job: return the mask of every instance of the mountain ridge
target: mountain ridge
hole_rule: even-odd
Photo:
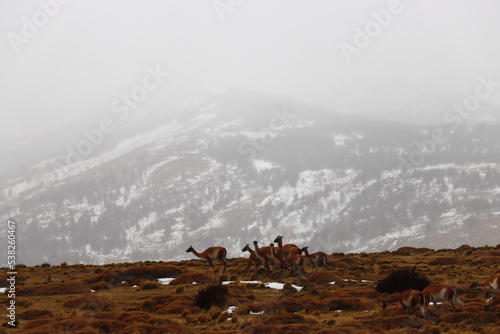
[[[178,105],[174,111],[143,111],[129,124],[123,124],[107,137],[110,143],[97,147],[88,159],[66,164],[62,154],[23,171],[22,177],[4,180],[3,199],[0,203],[0,216],[20,221],[19,239],[26,245],[41,242],[40,250],[20,249],[20,255],[27,264],[39,263],[54,257],[62,261],[80,261],[86,263],[102,263],[151,259],[179,259],[187,243],[207,247],[214,243],[228,244],[228,250],[234,257],[249,240],[261,240],[268,235],[281,234],[290,242],[316,242],[329,251],[368,251],[390,249],[409,242],[417,243],[433,233],[446,241],[446,235],[460,235],[445,242],[450,247],[474,241],[476,245],[490,243],[492,233],[483,236],[463,226],[481,226],[486,232],[493,232],[500,209],[500,147],[495,140],[498,126],[488,125],[469,127],[439,126],[448,139],[444,145],[436,143],[433,151],[419,151],[417,141],[422,143],[429,139],[434,126],[409,126],[394,122],[377,121],[336,113],[330,116],[324,110],[270,96],[220,90],[199,99],[175,102],[170,95],[164,97],[170,106]],[[413,152],[419,153],[425,161],[403,174],[400,157],[407,158]]]

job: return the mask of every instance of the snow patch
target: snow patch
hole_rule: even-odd
[[[176,278],[159,278],[158,281],[160,284],[164,285],[168,285]]]
[[[253,166],[258,173],[269,170],[275,168],[279,167],[278,166],[277,164],[263,160],[254,160],[253,162]]]
[[[264,284],[266,288],[267,287],[273,289],[282,290],[284,287],[285,283],[269,282],[271,283],[266,283]],[[297,291],[301,291],[302,289],[302,287],[295,285],[292,284],[291,286],[295,288]]]

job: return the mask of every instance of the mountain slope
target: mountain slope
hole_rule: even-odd
[[[405,125],[337,114],[281,98],[232,89],[204,91],[198,98],[173,100],[172,95],[157,103],[169,108],[137,114],[130,122],[121,124],[86,160],[74,161],[63,155],[53,156],[25,169],[22,175],[5,180],[0,213],[4,220],[10,217],[19,221],[18,237],[20,245],[34,245],[38,247],[19,246],[19,260],[27,265],[46,261],[96,263],[153,259],[182,259],[190,243],[198,249],[218,244],[227,247],[230,257],[239,256],[244,245],[255,240],[267,245],[278,234],[284,235],[286,242],[319,244],[324,251],[379,251],[405,245],[435,247],[453,247],[466,243],[481,245],[492,242],[500,209],[500,149],[497,140],[498,126],[479,125],[471,128],[448,126],[440,127],[447,141],[421,150],[422,162],[415,168],[402,167],[401,158],[406,159],[431,137],[434,127]]]

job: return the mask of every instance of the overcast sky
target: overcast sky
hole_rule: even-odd
[[[231,0],[128,1],[76,0],[54,7],[55,0],[26,1],[0,1],[0,77],[1,139],[15,138],[35,129],[46,128],[69,118],[88,113],[107,112],[111,101],[141,81],[148,66],[170,72],[168,84],[174,86],[191,82],[218,83],[285,96],[336,111],[412,122],[439,121],[444,110],[474,93],[480,76],[500,82],[500,1],[454,0],[395,1]],[[500,109],[500,86],[480,107],[496,113]],[[371,28],[369,41],[356,35]],[[46,4],[51,16],[44,14],[41,4]],[[36,32],[29,28],[32,24],[40,25]],[[376,12],[383,24],[377,23]]]

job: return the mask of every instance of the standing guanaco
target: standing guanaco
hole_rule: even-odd
[[[207,263],[207,273],[210,266],[213,268],[215,273],[217,273],[217,270],[213,264],[213,260],[219,260],[224,264],[224,268],[223,273],[225,273],[227,268],[226,258],[227,250],[223,247],[218,246],[210,247],[201,253],[198,253],[191,245],[186,252],[192,252],[196,256],[201,259],[205,260]]]

